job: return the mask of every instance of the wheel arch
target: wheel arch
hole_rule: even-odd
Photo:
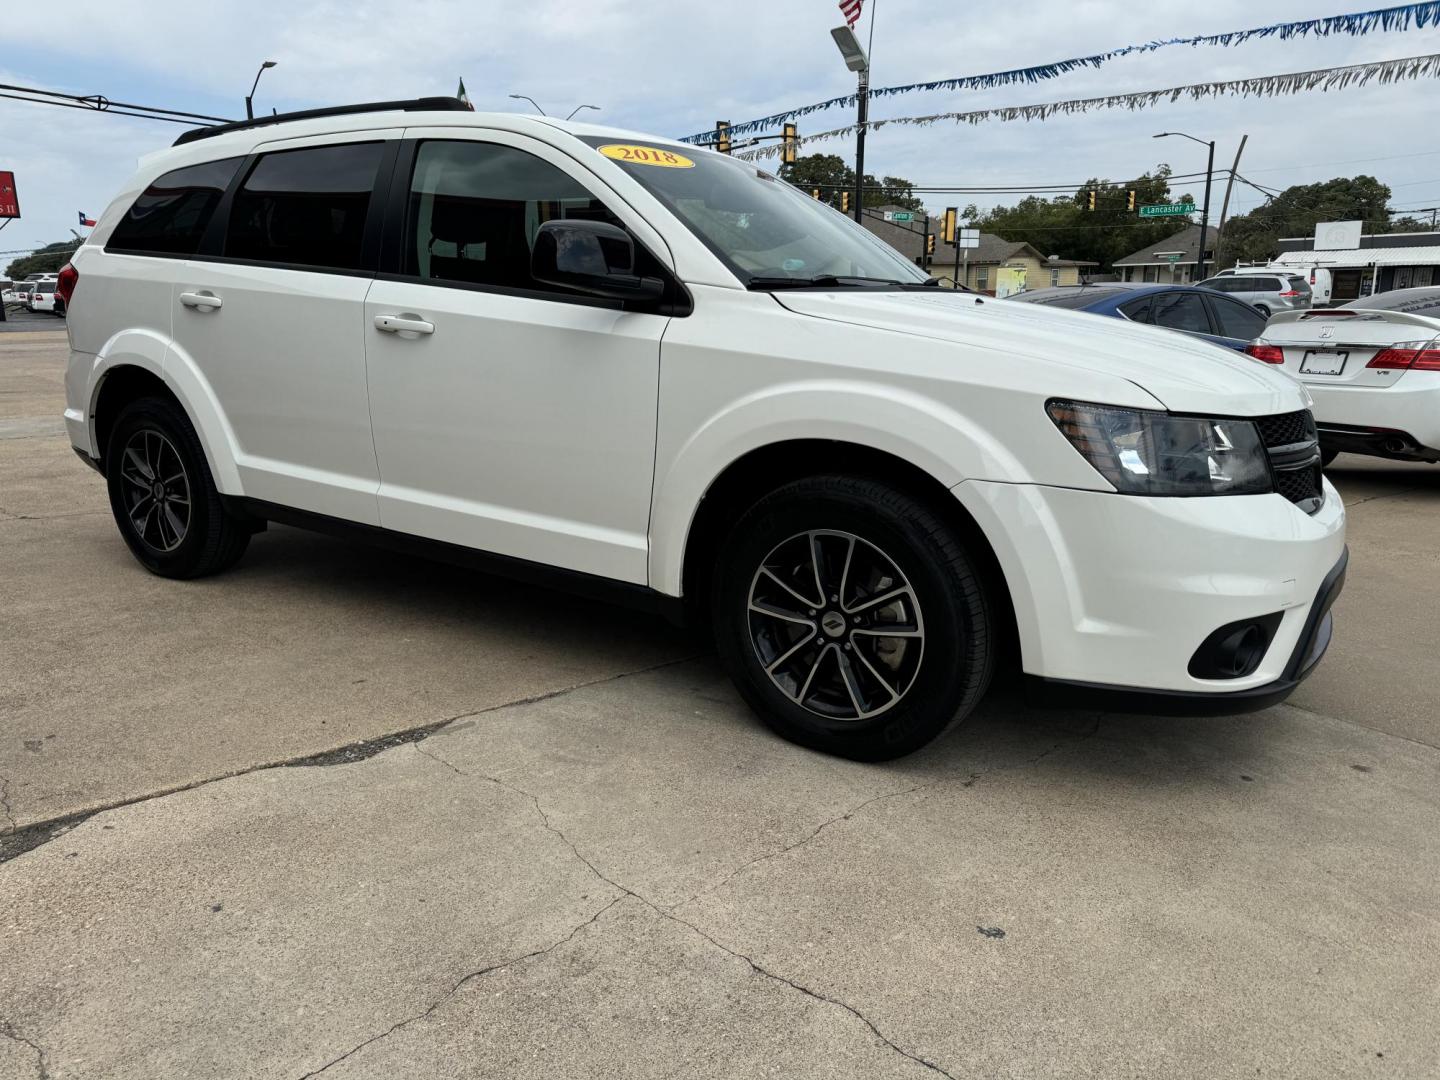
[[[729,526],[761,497],[785,484],[811,475],[844,475],[880,481],[927,503],[961,536],[978,561],[983,580],[988,583],[987,598],[994,606],[1003,662],[1020,654],[1010,585],[990,540],[969,512],[932,473],[895,454],[859,443],[815,438],[803,438],[771,443],[751,450],[728,464],[711,482],[693,513],[684,542],[681,571],[681,596],[689,619],[702,626],[711,576]]]

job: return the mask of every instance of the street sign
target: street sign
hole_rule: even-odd
[[[957,234],[957,245],[961,248],[978,248],[979,244],[979,229],[971,228],[960,228]]]
[[[1172,265],[1178,262],[1181,256],[1177,253],[1172,253],[1165,256],[1168,262]]]
[[[1194,212],[1194,205],[1190,203],[1180,203],[1178,204],[1158,204],[1146,205],[1139,207],[1138,214],[1140,218],[1156,218],[1186,216]]]
[[[0,219],[15,219],[21,217],[20,213],[13,172],[7,171],[0,171]]]
[[[883,219],[887,221],[900,222],[909,222],[913,220],[914,216],[913,212],[904,211],[894,212],[887,211],[883,213]]]

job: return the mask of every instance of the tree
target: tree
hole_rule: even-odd
[[[1128,192],[1135,191],[1137,205],[1172,204],[1168,182],[1171,171],[1168,165],[1161,165],[1153,172],[1123,183],[1092,178],[1074,194],[1051,197],[1029,196],[1013,206],[994,207],[982,215],[974,205],[966,207],[964,215],[970,225],[1012,241],[1025,241],[1044,255],[1055,254],[1065,258],[1094,261],[1103,266],[1149,244],[1157,243],[1184,227],[1185,219],[1169,218],[1144,221],[1128,208]],[[1089,209],[1090,192],[1095,194],[1095,211]],[[1180,202],[1191,201],[1189,195]]]
[[[68,262],[71,254],[80,246],[80,240],[69,240],[48,244],[28,255],[17,258],[10,263],[5,272],[6,277],[13,280],[20,280],[31,274],[56,272]]]
[[[781,178],[806,191],[820,187],[823,200],[838,206],[840,190],[854,191],[855,183],[855,171],[838,155],[813,154],[798,158],[794,164],[782,164],[779,174]],[[923,202],[914,193],[913,182],[900,177],[887,176],[878,181],[872,174],[865,174],[864,205],[870,207],[894,205],[913,210],[923,210]]]
[[[1320,183],[1292,186],[1248,213],[1232,217],[1225,225],[1217,255],[1217,266],[1227,266],[1237,262],[1263,262],[1277,253],[1279,238],[1312,237],[1317,222],[1361,220],[1363,232],[1368,234],[1412,230],[1420,223],[1408,218],[1392,223],[1388,210],[1392,190],[1372,176],[1362,175],[1350,178],[1337,178]]]

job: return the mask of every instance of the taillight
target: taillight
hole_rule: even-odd
[[[1246,353],[1252,357],[1263,362],[1273,364],[1284,364],[1284,358],[1283,349],[1276,346],[1253,343],[1246,347]]]
[[[1432,341],[1402,343],[1383,349],[1372,358],[1367,365],[1368,368],[1392,370],[1401,370],[1440,371],[1440,349],[1429,347]]]
[[[1297,297],[1301,294],[1297,291],[1292,289],[1288,291],[1281,291],[1278,295],[1283,298],[1292,298]]]
[[[78,271],[72,264],[67,263],[58,273],[55,294],[60,300],[68,306],[79,276]]]

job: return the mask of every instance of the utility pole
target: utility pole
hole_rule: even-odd
[[[864,157],[868,112],[869,64],[859,70],[858,91],[858,121],[855,178],[855,220],[861,223],[861,208],[863,204],[864,176]]]
[[[1222,204],[1217,232],[1217,246],[1216,250],[1217,260],[1220,254],[1220,243],[1223,237],[1223,232],[1227,219],[1229,203],[1241,156],[1248,140],[1248,135],[1242,135],[1230,172]]]
[[[1215,142],[1203,140],[1189,134],[1178,132],[1157,133],[1154,138],[1173,136],[1183,137],[1208,147],[1208,154],[1205,190],[1199,241],[1197,247],[1197,257],[1194,270],[1195,282],[1204,278],[1205,246],[1207,240]]]

